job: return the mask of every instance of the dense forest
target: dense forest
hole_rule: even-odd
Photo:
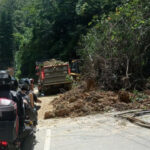
[[[53,58],[60,59],[66,61],[75,58],[80,58],[84,60],[83,70],[91,77],[96,79],[98,83],[109,89],[113,88],[130,88],[138,84],[139,82],[143,84],[143,79],[149,78],[150,72],[149,66],[150,64],[150,11],[150,0],[85,0],[87,1],[81,0],[0,0],[0,67],[3,68],[10,66],[16,67],[16,77],[27,76],[35,76],[35,62],[38,61]],[[87,65],[92,67],[90,71],[88,69]]]

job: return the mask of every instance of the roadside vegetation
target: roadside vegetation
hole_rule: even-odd
[[[0,0],[0,62],[2,67],[14,66],[16,69],[16,77],[28,76],[32,77],[35,76],[35,61],[53,58],[60,59],[66,61],[70,59],[79,58],[83,60],[82,72],[85,78],[91,78],[95,80],[97,85],[103,89],[111,90],[128,89],[134,89],[141,90],[148,87],[147,80],[150,75],[149,63],[150,61],[150,4],[149,0],[88,0],[86,2],[83,0],[26,0]]]
[[[136,89],[140,90],[144,88],[147,81],[145,80],[149,77],[150,73],[149,67],[150,63],[150,36],[149,38],[150,32],[150,5],[149,7],[150,2],[147,0],[142,1],[138,0],[131,0],[116,8],[115,12],[111,12],[107,15],[105,14],[99,19],[97,15],[95,18],[90,24],[94,23],[95,24],[82,39],[81,50],[82,55],[85,60],[85,68],[86,72],[96,79],[101,87],[105,89],[117,90],[120,89]],[[91,66],[92,70],[93,71],[89,70],[87,66]]]

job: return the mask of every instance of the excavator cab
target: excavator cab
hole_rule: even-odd
[[[79,61],[77,60],[72,60],[71,65],[70,63],[71,73],[78,73],[79,74],[80,73],[79,66]]]
[[[79,64],[80,60],[71,60],[70,64],[70,68],[71,72],[70,74],[75,80],[79,80],[78,79],[80,76],[80,66],[79,68],[80,65]]]

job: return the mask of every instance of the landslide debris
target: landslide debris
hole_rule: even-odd
[[[82,89],[78,88],[74,89],[72,89],[72,90],[60,95],[59,97],[54,99],[54,100],[49,104],[53,106],[53,110],[51,111],[47,111],[45,114],[44,119],[52,118],[57,117],[72,117],[83,116],[87,115],[92,114],[107,112],[111,110],[115,110],[120,111],[131,109],[150,109],[150,100],[146,99],[141,101],[137,101],[131,100],[136,97],[135,96],[135,95],[125,91],[118,92],[106,91],[99,91],[101,90],[87,92]]]
[[[50,60],[43,62],[44,66],[49,66],[62,65],[68,64],[69,63],[58,60],[54,59],[50,59]]]

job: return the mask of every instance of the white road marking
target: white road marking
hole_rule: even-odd
[[[50,150],[51,142],[51,129],[47,129],[49,130],[46,130],[45,142],[44,146],[44,150]]]

